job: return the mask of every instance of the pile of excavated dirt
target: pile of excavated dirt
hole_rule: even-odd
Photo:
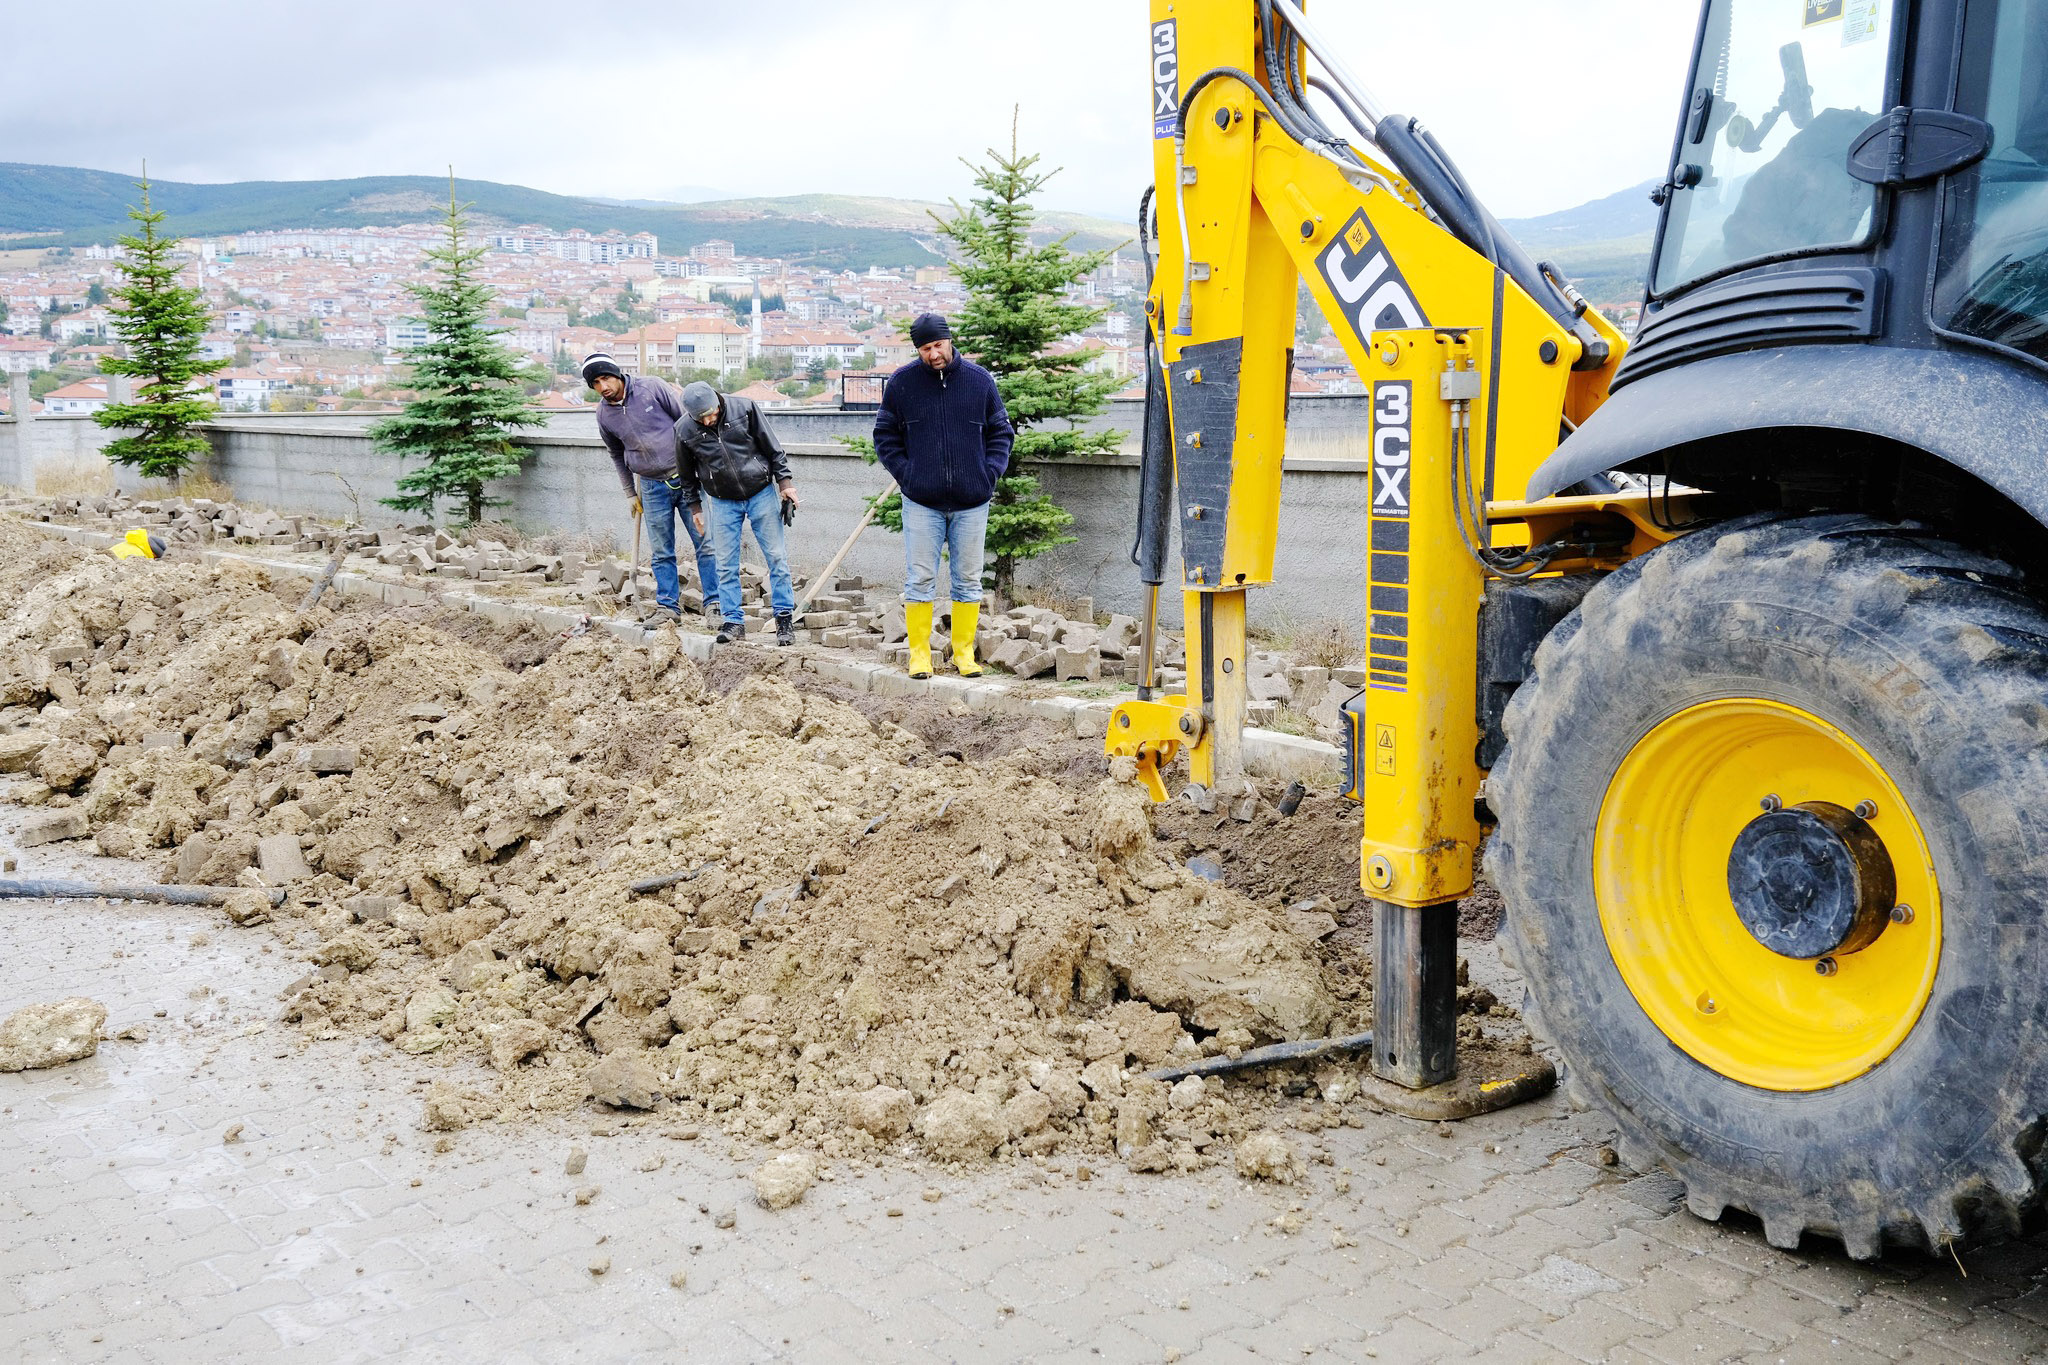
[[[22,527],[0,524],[0,758],[34,776],[17,798],[83,810],[104,853],[155,859],[165,880],[255,887],[289,879],[275,931],[308,947],[315,970],[288,995],[284,1016],[314,1034],[376,1032],[403,1051],[447,1060],[451,1079],[431,1088],[424,1122],[442,1128],[585,1103],[661,1109],[745,1137],[847,1157],[901,1146],[942,1160],[1113,1149],[1136,1169],[1192,1169],[1223,1158],[1259,1123],[1258,1086],[1169,1087],[1141,1076],[1151,1066],[1368,1024],[1361,984],[1333,974],[1284,911],[1192,874],[1168,853],[1128,772],[1079,788],[1061,756],[1026,748],[968,763],[895,724],[722,657],[713,686],[666,631],[641,648],[595,633],[553,643],[458,639],[422,613],[350,608],[292,613],[302,587],[242,563],[120,561],[46,544]],[[254,895],[229,912],[253,923],[268,908]],[[687,873],[647,894],[633,882]]]

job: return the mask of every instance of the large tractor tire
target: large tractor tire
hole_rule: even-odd
[[[1910,527],[1839,515],[1751,518],[1685,537],[1605,578],[1543,645],[1505,720],[1510,743],[1488,786],[1500,825],[1488,865],[1507,903],[1509,946],[1530,985],[1533,1027],[1558,1050],[1573,1094],[1612,1115],[1631,1166],[1667,1168],[1686,1184],[1690,1209],[1712,1220],[1732,1206],[1758,1216],[1772,1245],[1794,1247],[1806,1231],[1835,1236],[1859,1259],[1895,1242],[1939,1248],[2012,1231],[2041,1198],[2048,1090],[2048,618],[2007,566]]]

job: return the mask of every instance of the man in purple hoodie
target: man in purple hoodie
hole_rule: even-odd
[[[674,392],[658,378],[625,375],[610,355],[598,351],[583,361],[582,378],[600,396],[597,415],[599,434],[612,459],[630,503],[631,515],[645,520],[651,546],[657,608],[674,619],[680,618],[680,586],[677,572],[675,526],[680,519],[693,545],[706,619],[721,619],[716,603],[717,567],[710,545],[687,516],[687,497],[678,466],[679,446],[675,429],[684,412]]]

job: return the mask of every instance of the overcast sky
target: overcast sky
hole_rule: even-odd
[[[114,0],[94,6],[62,53],[12,61],[0,90],[0,159],[132,172],[146,156],[156,178],[207,182],[443,172],[573,194],[662,199],[693,185],[748,195],[832,192],[943,199],[968,189],[958,158],[1007,141],[1011,106],[1022,106],[1022,144],[1064,170],[1044,194],[1045,206],[1129,215],[1150,172],[1147,13],[1143,0],[1041,0],[923,5],[791,0],[639,6],[506,0],[463,4],[357,0],[338,6],[228,0],[146,5]],[[1309,8],[1349,67],[1389,108],[1423,117],[1459,160],[1480,196],[1503,218],[1561,209],[1661,175],[1679,105],[1697,7],[1689,0],[1320,0]],[[51,10],[48,29],[17,12],[5,27],[18,42],[69,24]]]

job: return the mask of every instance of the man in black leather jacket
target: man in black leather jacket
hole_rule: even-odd
[[[799,503],[787,456],[764,415],[752,400],[718,392],[701,380],[683,388],[684,417],[676,423],[684,498],[700,534],[708,530],[718,565],[718,601],[725,615],[716,642],[728,643],[745,638],[739,574],[742,527],[749,524],[769,569],[770,592],[779,646],[793,644],[795,595],[784,546],[783,503],[791,510]]]

